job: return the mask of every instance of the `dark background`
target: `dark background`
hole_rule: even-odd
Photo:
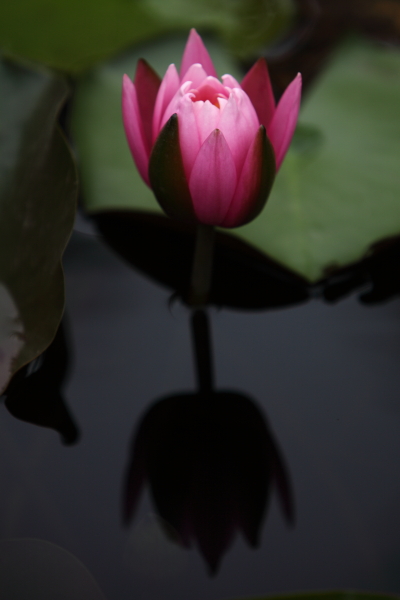
[[[76,446],[63,446],[57,433],[16,420],[5,410],[0,411],[0,538],[35,537],[54,542],[73,553],[89,568],[109,600],[148,599],[216,599],[291,591],[343,588],[400,592],[400,482],[399,478],[400,422],[399,368],[400,350],[400,300],[365,308],[354,296],[331,306],[317,299],[289,309],[250,312],[211,308],[217,387],[239,390],[254,398],[262,408],[286,458],[294,485],[297,519],[294,530],[286,526],[274,494],[263,530],[261,549],[251,550],[239,536],[225,557],[218,575],[211,579],[197,550],[185,551],[168,541],[160,530],[148,495],[143,497],[138,516],[127,530],[121,526],[121,490],[130,441],[140,415],[159,397],[195,388],[188,310],[178,302],[169,304],[170,294],[122,262],[96,236],[75,232],[64,257],[67,295],[68,334],[72,358],[71,375],[64,393],[82,435]]]

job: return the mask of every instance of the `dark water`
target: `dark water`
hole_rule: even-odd
[[[96,238],[75,232],[65,256],[69,334],[73,362],[65,396],[82,433],[78,445],[63,447],[56,432],[17,421],[3,408],[0,413],[0,538],[31,537],[52,541],[78,557],[94,575],[108,600],[215,599],[311,589],[348,588],[400,592],[400,301],[395,300],[379,307],[365,308],[354,297],[331,306],[316,300],[294,308],[253,313],[211,309],[217,387],[242,391],[257,401],[266,415],[289,465],[295,493],[297,520],[294,530],[286,526],[274,494],[263,529],[261,548],[252,551],[239,536],[223,559],[219,574],[211,579],[197,549],[184,550],[164,538],[147,493],[143,496],[138,515],[128,529],[121,526],[121,491],[130,441],[140,415],[155,400],[165,395],[195,389],[188,311],[178,303],[168,306],[169,293],[127,266]]]

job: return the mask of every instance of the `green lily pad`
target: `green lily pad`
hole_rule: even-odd
[[[6,53],[15,55],[56,68],[72,72],[77,72],[111,56],[131,44],[140,42],[158,34],[166,29],[159,20],[151,15],[144,2],[135,1],[125,2],[114,0],[33,0],[16,0],[12,2],[2,3],[0,10],[0,46]]]
[[[318,281],[328,273],[360,260],[377,241],[400,234],[400,180],[398,176],[400,151],[400,53],[359,40],[346,43],[337,53],[328,68],[305,100],[301,112],[301,122],[290,150],[277,177],[269,200],[261,215],[250,224],[232,231],[233,234],[310,282]],[[144,56],[162,75],[170,62],[179,62],[184,40],[171,40],[141,48],[133,54],[93,71],[79,86],[72,122],[73,133],[79,150],[86,207],[89,212],[122,209],[160,211],[151,191],[141,180],[132,161],[123,130],[120,105],[121,79],[124,71],[133,76],[138,56]],[[227,54],[216,43],[209,48],[219,74],[229,72],[238,78],[238,73]]]
[[[64,282],[61,261],[61,257],[73,227],[77,193],[77,173],[69,148],[57,125],[58,113],[70,91],[64,80],[45,71],[35,72],[23,66],[4,61],[0,63],[0,79],[2,92],[0,150],[0,280],[3,292],[0,306],[19,323],[13,333],[24,343],[18,352],[14,351],[10,375],[44,351],[54,338],[62,316],[64,305]]]
[[[218,32],[233,54],[241,58],[246,58],[258,52],[270,42],[277,38],[288,26],[291,22],[295,12],[295,6],[293,0],[221,0],[197,0],[189,2],[185,0],[147,0],[147,5],[166,22],[176,25],[187,26],[204,27]]]
[[[14,0],[10,2],[2,2],[0,9],[0,46],[4,52],[71,72],[79,72],[131,46],[172,30],[182,29],[186,31],[193,27],[205,27],[223,35],[227,42],[237,50],[241,56],[245,56],[267,43],[281,33],[289,23],[293,13],[293,0],[226,0],[218,5],[211,0],[191,0],[190,4],[184,0],[158,3],[151,0],[56,0]]]
[[[276,179],[275,186],[265,209],[258,219],[238,230],[237,234],[281,263],[313,282],[331,272],[361,259],[375,242],[400,234],[400,179],[398,175],[400,160],[400,52],[360,42],[347,44],[338,52],[331,64],[305,100],[301,113],[301,123],[306,125],[291,148]]]

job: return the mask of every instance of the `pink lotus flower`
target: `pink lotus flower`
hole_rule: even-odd
[[[264,206],[274,179],[287,151],[296,126],[300,102],[301,86],[300,74],[291,82],[276,107],[265,60],[259,59],[239,84],[231,75],[222,75],[222,83],[218,78],[211,59],[199,35],[192,28],[184,52],[179,76],[175,64],[169,66],[162,81],[145,61],[139,61],[134,82],[125,74],[123,81],[122,109],[124,125],[130,149],[140,174],[146,183],[152,188],[159,203],[168,215],[211,225],[235,227],[245,224],[257,216]]]

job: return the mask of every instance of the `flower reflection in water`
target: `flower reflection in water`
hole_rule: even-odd
[[[130,463],[126,475],[123,503],[124,519],[127,524],[134,516],[144,484],[148,481],[155,506],[161,520],[167,523],[175,535],[175,541],[186,547],[196,542],[212,573],[217,571],[222,557],[232,542],[238,529],[252,547],[258,546],[262,521],[265,514],[271,490],[275,486],[278,492],[285,517],[291,524],[294,516],[292,496],[288,478],[282,458],[263,416],[254,402],[244,395],[230,391],[212,391],[168,396],[155,403],[143,417],[133,441]]]

